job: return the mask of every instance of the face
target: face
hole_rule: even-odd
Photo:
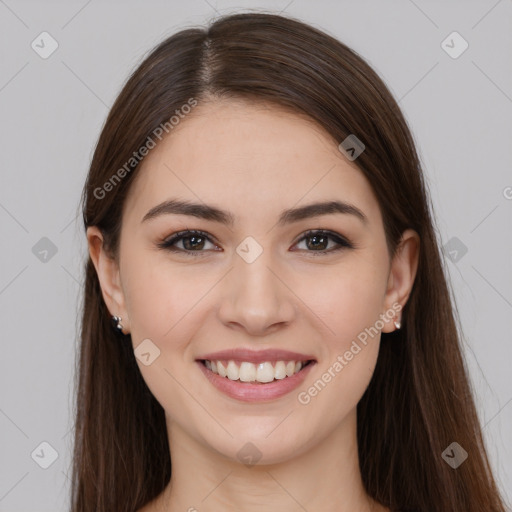
[[[391,332],[412,287],[415,270],[414,233],[405,233],[402,256],[391,262],[389,258],[381,215],[373,190],[361,171],[341,154],[333,140],[308,120],[264,104],[226,101],[199,105],[144,160],[125,203],[120,241],[119,266],[113,263],[93,242],[102,236],[91,227],[88,233],[92,256],[97,267],[105,300],[111,313],[122,316],[124,331],[131,333],[133,347],[146,355],[136,360],[148,387],[165,410],[169,428],[177,428],[205,447],[236,461],[241,448],[258,451],[261,464],[288,460],[328,439],[334,432],[354,423],[356,406],[369,383],[377,360],[381,331]],[[202,361],[208,357],[224,361],[223,366],[236,381],[213,373]],[[170,200],[201,205],[190,212],[157,206]],[[303,209],[310,204],[339,202],[338,208]],[[290,361],[312,361],[297,373]],[[256,377],[269,383],[250,382]],[[232,354],[212,354],[232,350]]]

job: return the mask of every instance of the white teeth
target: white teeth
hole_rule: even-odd
[[[239,379],[243,382],[251,382],[256,380],[257,371],[255,365],[251,363],[247,362],[242,362],[239,369]],[[230,380],[236,380],[235,378]],[[229,375],[228,373],[228,377],[231,378]]]
[[[211,361],[205,360],[205,366],[213,372],[223,377],[226,377],[233,381],[269,383],[276,379],[279,380],[292,376],[303,368],[306,362],[298,361],[277,361],[274,366],[271,362],[264,362],[257,364],[249,362],[243,362],[239,365],[232,360],[227,363],[227,367],[222,361]]]
[[[225,377],[227,377],[227,373],[225,368],[221,361],[217,361],[217,372],[220,376]],[[211,369],[212,369],[213,372],[213,366]]]
[[[273,381],[275,377],[275,372],[273,367],[270,362],[266,362],[262,363],[258,363],[257,371],[256,380],[259,382],[265,383]],[[250,364],[253,366],[255,365]]]
[[[227,368],[227,377],[231,380],[238,380],[239,378],[239,370],[238,366],[233,362],[235,361],[229,361]]]
[[[275,367],[275,378],[278,379],[282,379],[286,377],[287,376],[286,371],[286,366],[284,362],[282,361],[277,361]]]

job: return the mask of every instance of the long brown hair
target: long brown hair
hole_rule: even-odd
[[[357,408],[359,457],[363,482],[369,495],[394,511],[409,508],[424,512],[501,512],[505,510],[490,468],[462,354],[458,324],[436,238],[430,200],[411,133],[396,102],[379,76],[357,53],[329,35],[292,18],[269,14],[244,13],[222,17],[208,27],[184,29],[159,44],[131,75],[111,109],[96,146],[82,198],[84,227],[98,226],[103,234],[106,248],[117,258],[123,203],[139,166],[132,158],[159,126],[169,124],[169,118],[192,98],[200,104],[213,98],[240,98],[268,102],[307,116],[325,129],[337,145],[352,133],[367,146],[355,162],[371,184],[381,207],[389,253],[394,256],[402,231],[412,227],[421,238],[420,260],[413,289],[402,313],[403,329],[383,336],[375,373]],[[172,474],[164,411],[143,381],[130,342],[122,342],[113,330],[91,258],[86,262],[80,349],[78,355],[76,391],[76,420],[72,483],[71,512],[136,511],[163,491]],[[456,469],[451,468],[441,454],[455,440],[470,456]]]

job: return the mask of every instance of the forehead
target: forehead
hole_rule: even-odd
[[[276,211],[298,204],[322,200],[342,200],[356,204],[370,217],[380,216],[375,195],[369,183],[360,169],[341,154],[333,138],[308,118],[265,103],[224,100],[199,105],[176,126],[144,159],[130,190],[125,209],[128,215],[132,213],[141,218],[147,210],[171,196],[218,205],[235,213],[237,217],[254,217],[255,213],[269,212],[274,204]]]

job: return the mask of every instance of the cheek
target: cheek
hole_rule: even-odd
[[[378,356],[381,329],[383,325],[379,318],[382,313],[384,284],[383,279],[366,268],[360,268],[340,273],[337,278],[329,282],[329,287],[310,296],[314,310],[323,321],[322,350],[323,360],[318,369],[318,377],[321,381],[316,386],[319,405],[329,406],[329,401],[339,398],[340,408],[338,412],[342,417],[350,408],[355,406],[364,392],[372,376]],[[314,396],[316,390],[310,390]]]
[[[198,301],[211,285],[212,277],[208,278],[201,273],[178,266],[173,266],[162,257],[156,258],[147,253],[132,251],[126,259],[124,271],[125,275],[129,276],[124,287],[126,304],[130,319],[133,342],[146,338],[153,338],[161,340],[172,338],[176,330],[181,330],[187,324],[186,319]]]
[[[371,266],[354,266],[344,269],[330,276],[324,286],[310,287],[310,290],[316,290],[313,294],[309,292],[309,300],[312,308],[324,322],[330,340],[329,347],[330,351],[346,350],[350,345],[352,340],[357,338],[359,334],[375,325],[382,311],[384,298],[384,271],[380,273],[373,271]],[[376,324],[381,328],[381,324]]]
[[[124,276],[130,276],[122,280],[130,322],[131,335],[133,347],[136,353],[139,345],[146,347],[143,352],[150,352],[150,362],[146,365],[141,358],[137,358],[137,363],[144,380],[153,395],[167,412],[185,411],[191,407],[190,395],[183,391],[183,386],[187,381],[190,362],[187,358],[187,347],[197,328],[197,322],[192,321],[195,311],[194,306],[211,285],[210,280],[170,265],[165,259],[155,258],[148,254],[126,248],[125,254],[129,254],[124,261]],[[201,410],[194,413],[200,416]],[[192,399],[192,408],[195,403]]]

